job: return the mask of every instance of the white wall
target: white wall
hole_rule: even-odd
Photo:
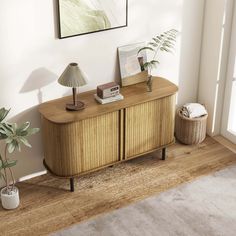
[[[227,69],[229,46],[231,32],[233,9],[233,4],[234,0],[206,0],[206,4],[204,22],[204,26],[202,48],[200,72],[199,85],[198,102],[206,105],[209,115],[208,119],[207,132],[210,135],[214,136],[220,133],[222,110],[224,98],[225,81]]]
[[[61,40],[57,39],[55,9],[55,0],[1,0],[0,15],[0,56],[1,60],[0,67],[0,107],[12,108],[10,117],[12,121],[22,122],[27,120],[31,120],[33,127],[40,127],[40,118],[36,108],[38,104],[45,101],[63,96],[70,91],[57,84],[56,80],[69,62],[78,62],[83,71],[87,73],[90,81],[88,85],[81,90],[85,91],[94,88],[98,85],[119,78],[119,73],[117,57],[117,47],[128,44],[148,40],[153,36],[171,28],[175,28],[181,31],[177,46],[175,55],[160,55],[161,62],[155,74],[165,77],[179,85],[180,91],[178,98],[178,104],[180,105],[186,102],[194,102],[197,98],[198,72],[199,66],[203,11],[204,7],[204,0],[145,0],[129,0],[128,27]],[[13,154],[20,160],[15,170],[17,178],[44,170],[42,162],[43,152],[40,133],[30,139],[34,149],[25,149],[21,153]]]

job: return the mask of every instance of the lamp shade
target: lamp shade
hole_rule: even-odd
[[[58,83],[59,83],[64,86],[69,87],[70,87],[74,88],[83,86],[87,84],[87,80],[86,77],[83,72],[79,68],[77,63],[70,63],[66,68],[60,77],[59,76]]]

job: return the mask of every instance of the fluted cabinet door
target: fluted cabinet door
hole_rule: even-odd
[[[83,148],[82,161],[83,171],[87,171],[113,163],[119,161],[119,111],[111,113],[106,114],[96,117],[87,119],[82,121],[82,127],[83,133],[81,141],[81,144]]]
[[[175,95],[163,98],[133,106],[125,109],[125,159],[126,159],[157,149],[162,146],[170,144],[174,139],[174,121],[175,99]]]
[[[43,125],[43,137],[45,157],[45,163],[51,172],[59,176],[66,177],[76,175],[120,161],[119,160],[119,137],[119,111],[110,113],[76,122],[64,124],[58,124],[51,122],[44,118],[42,119]]]

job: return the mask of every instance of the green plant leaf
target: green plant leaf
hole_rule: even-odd
[[[30,128],[30,122],[26,122],[22,124],[21,124],[18,128],[17,123],[12,123],[2,122],[5,117],[6,117],[10,110],[6,110],[5,108],[1,108],[0,111],[0,140],[1,140],[5,139],[7,147],[7,151],[12,154],[17,148],[19,152],[20,150],[21,152],[21,143],[28,147],[32,147],[28,141],[25,137],[27,137],[36,133],[39,131],[39,128]],[[14,165],[14,161],[9,164]],[[3,166],[1,167],[0,165],[0,169],[4,167]]]
[[[158,47],[158,44],[153,42],[149,42],[148,45],[150,45],[154,47]]]
[[[4,168],[2,169],[9,168],[10,168],[16,165],[17,164],[17,160],[6,160],[8,161],[4,161],[2,167]]]
[[[16,140],[13,140],[11,143],[7,144],[7,148],[9,153],[13,153],[18,146],[18,144]]]
[[[163,43],[169,46],[170,47],[174,47],[175,44],[172,42],[168,40],[167,40]]]
[[[153,60],[149,62],[153,65],[159,64],[159,61],[155,60]]]
[[[0,122],[2,122],[8,114],[10,111],[10,109],[8,110],[4,108],[1,108],[0,111]]]
[[[3,135],[0,131],[0,140],[6,139],[7,137],[4,133]]]
[[[166,38],[171,41],[176,42],[176,39],[171,37]]]
[[[20,152],[21,152],[21,146],[18,140],[17,139],[16,149]]]
[[[159,44],[161,41],[159,38],[152,38],[152,39],[154,42]]]
[[[12,130],[15,135],[17,128],[17,124],[15,123],[11,123]]]
[[[17,131],[17,136],[19,136],[24,137],[28,135],[28,130],[26,131],[21,131],[19,134]]]
[[[11,137],[7,137],[5,141],[6,141],[7,144],[11,143],[13,140],[13,138]]]
[[[40,129],[38,128],[30,128],[29,130],[28,128],[27,135],[25,136],[30,136],[36,134],[38,132],[39,132]]]
[[[161,41],[163,37],[162,37],[158,35],[157,37],[156,35],[156,39],[160,40]]]
[[[146,47],[148,46],[142,48],[138,51],[137,55],[138,54],[142,51],[144,50],[148,50],[155,51],[152,47]]]
[[[30,126],[30,122],[26,122],[24,123],[18,128],[17,128],[16,132],[19,136],[22,132],[26,131],[27,131],[27,130]]]
[[[152,62],[147,62],[144,64],[144,68],[148,69],[148,68],[152,69],[156,67],[156,64]]]
[[[147,61],[144,65],[144,68],[152,70],[152,68],[156,67],[156,66],[159,62],[156,60],[159,50],[162,51],[172,53],[174,52],[170,49],[173,49],[174,47],[176,42],[176,38],[178,33],[178,31],[174,29],[170,29],[170,30],[164,32],[160,34],[155,37],[149,42],[147,47],[142,48],[137,52],[139,53],[143,50],[150,50],[154,52],[153,54],[153,58],[151,61]]]
[[[14,131],[11,123],[5,122],[4,125],[6,129],[7,129],[12,133],[14,133]]]
[[[7,137],[12,135],[13,133],[12,129],[10,129],[6,123],[2,123],[1,125],[0,123],[0,134],[7,136]]]
[[[165,47],[161,47],[160,50],[163,51],[169,52],[171,53],[173,52]]]
[[[31,148],[32,147],[26,138],[22,137],[19,137],[20,142],[21,142],[26,146]]]
[[[143,63],[145,64],[143,65],[145,69],[151,68],[151,66],[150,62],[145,62],[147,63]]]

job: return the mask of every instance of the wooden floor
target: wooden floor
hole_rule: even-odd
[[[201,176],[206,175],[231,165],[236,165],[236,154],[220,144],[213,139],[208,137],[203,143],[197,146],[187,146],[179,144],[175,144],[169,148],[167,154],[169,158],[165,161],[159,161],[160,153],[155,153],[109,168],[82,177],[77,181],[76,191],[73,193],[68,192],[69,186],[69,182],[61,179],[56,179],[48,175],[41,176],[19,184],[21,199],[21,205],[17,210],[11,211],[6,211],[0,208],[0,235],[25,235],[45,235],[69,226],[100,214],[125,206],[129,204],[174,187],[178,185],[195,179]]]
[[[236,144],[235,144],[231,142],[222,136],[220,135],[218,136],[213,137],[213,139],[214,139],[229,149],[233,152],[236,153]]]

